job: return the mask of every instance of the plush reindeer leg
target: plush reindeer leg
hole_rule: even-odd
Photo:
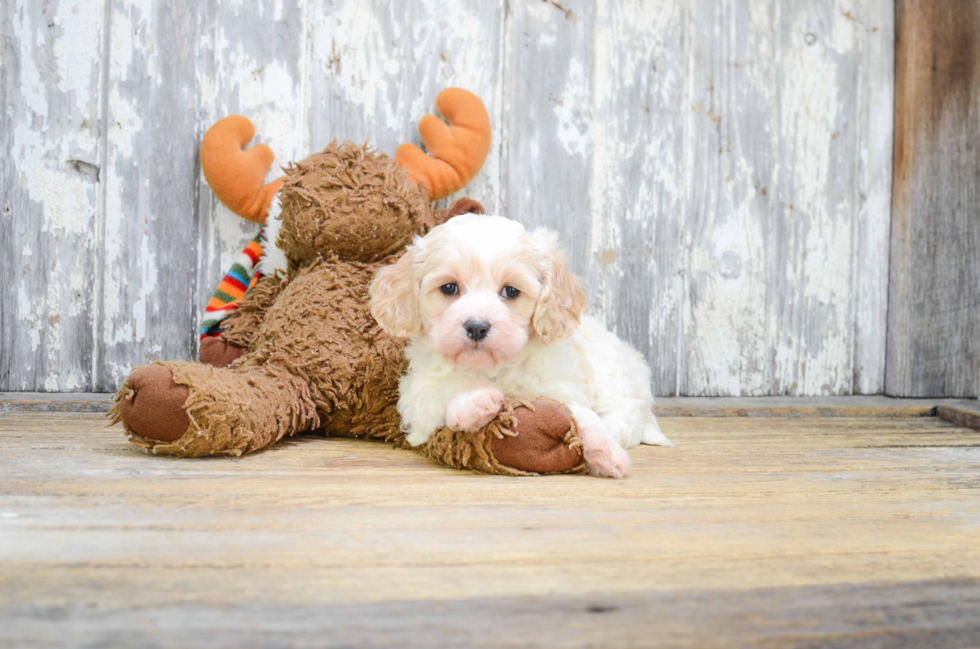
[[[133,442],[155,453],[195,457],[222,454],[240,455],[266,447],[283,437],[315,429],[361,437],[386,437],[398,434],[396,409],[397,381],[403,361],[398,344],[381,336],[367,309],[367,285],[377,266],[318,260],[300,269],[293,269],[287,279],[278,274],[258,286],[254,299],[241,304],[222,336],[234,345],[249,340],[250,351],[224,370],[197,363],[161,363],[134,369],[120,390],[112,415],[131,434]],[[347,406],[355,398],[359,404],[353,409]]]
[[[122,423],[135,444],[155,453],[196,457],[221,454],[239,455],[266,447],[281,438],[317,426],[319,421],[307,381],[294,376],[280,365],[223,369],[247,353],[248,346],[259,332],[268,310],[288,284],[288,280],[279,273],[261,279],[224,322],[225,330],[220,337],[202,340],[200,355],[203,364],[183,363],[160,363],[138,367],[133,370],[117,395],[112,414],[113,421]]]
[[[553,473],[586,473],[586,466],[583,458],[580,435],[576,423],[567,407],[555,401],[542,398],[523,401],[508,401],[499,416],[478,433],[453,431],[447,427],[438,431],[419,450],[423,455],[452,468],[468,469],[486,473],[508,475],[533,475]]]
[[[134,443],[153,453],[189,457],[216,455],[239,455],[264,448],[285,436],[315,428],[320,422],[307,382],[278,368],[247,367],[220,369],[197,363],[159,363],[135,368],[118,393],[111,414],[114,423],[121,422]]]
[[[247,349],[230,344],[226,342],[219,337],[205,338],[201,341],[199,351],[199,361],[216,368],[224,368],[229,366],[233,362],[246,353]]]
[[[222,322],[223,330],[220,336],[203,339],[200,344],[199,355],[200,362],[219,368],[225,368],[246,353],[250,344],[259,331],[268,308],[274,303],[276,298],[288,283],[282,274],[277,274],[264,277],[244,296],[239,300],[237,308]]]

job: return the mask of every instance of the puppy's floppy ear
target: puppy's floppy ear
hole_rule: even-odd
[[[369,289],[371,314],[385,331],[394,337],[406,338],[421,332],[422,328],[418,302],[418,288],[413,276],[413,267],[418,251],[417,245],[410,245],[406,252],[396,263],[379,269]]]
[[[536,305],[532,318],[532,327],[544,343],[548,344],[562,339],[570,335],[578,325],[586,304],[586,300],[583,288],[568,266],[565,254],[559,249],[557,233],[544,229],[537,229],[530,235],[541,256],[543,265],[542,270],[544,287]]]

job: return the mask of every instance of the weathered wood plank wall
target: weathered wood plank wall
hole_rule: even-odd
[[[944,395],[973,397],[980,393],[980,146],[980,8],[974,0],[931,2],[927,0],[898,0],[897,7],[895,130],[895,167],[891,248],[887,380],[888,392],[904,396]]]
[[[890,207],[894,23],[892,0],[570,0],[552,1],[414,0],[395,2],[247,2],[135,0],[3,0],[2,240],[0,244],[0,390],[113,390],[132,364],[159,358],[194,358],[198,316],[221,272],[255,230],[215,201],[201,175],[195,149],[206,128],[225,113],[246,113],[283,163],[323,146],[333,137],[372,141],[389,153],[401,141],[417,141],[415,124],[444,86],[466,86],[485,99],[495,130],[495,145],[484,170],[465,192],[514,219],[559,229],[578,273],[587,281],[591,308],[650,358],[658,395],[874,394],[884,388]]]

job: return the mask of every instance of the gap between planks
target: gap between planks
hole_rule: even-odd
[[[980,400],[960,399],[896,398],[884,396],[846,396],[842,397],[717,397],[667,397],[658,399],[654,407],[657,417],[890,417],[897,418],[937,416],[957,426],[980,430]],[[107,412],[111,406],[113,395],[106,393],[66,393],[0,392],[0,412]]]

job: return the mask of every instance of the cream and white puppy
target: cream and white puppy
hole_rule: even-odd
[[[496,417],[506,397],[548,397],[568,405],[581,431],[585,460],[594,474],[622,478],[630,469],[630,458],[624,449],[641,443],[670,445],[653,416],[649,369],[642,356],[590,317],[581,318],[585,305],[584,290],[569,269],[555,233],[540,228],[529,233],[521,224],[503,217],[467,214],[455,217],[415,240],[398,262],[380,269],[371,286],[371,313],[383,328],[393,336],[411,339],[405,351],[410,366],[400,382],[398,409],[410,445],[424,444],[434,431],[446,425],[456,430],[477,431]]]

